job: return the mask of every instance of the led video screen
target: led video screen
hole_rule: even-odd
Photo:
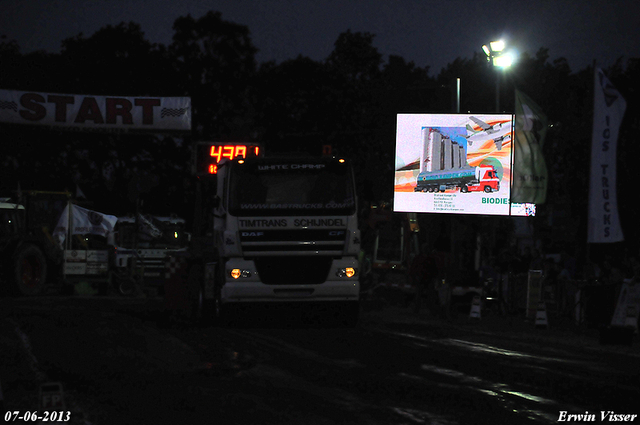
[[[510,193],[512,173],[512,142],[514,134],[514,116],[510,114],[398,114],[394,185],[394,211],[494,215],[511,215]]]

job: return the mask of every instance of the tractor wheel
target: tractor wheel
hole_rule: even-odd
[[[46,282],[47,274],[47,264],[46,259],[42,251],[35,245],[29,244],[22,247],[17,253],[14,258],[14,293],[18,296],[31,296],[41,293]]]

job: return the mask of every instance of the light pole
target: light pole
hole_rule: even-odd
[[[507,52],[505,52],[505,43],[501,40],[489,42],[489,46],[483,44],[482,48],[487,56],[487,60],[492,63],[493,66],[498,69],[496,76],[496,113],[500,112],[499,102],[500,92],[500,78],[501,74],[499,73],[500,69],[504,69],[510,67],[513,62],[513,56]]]

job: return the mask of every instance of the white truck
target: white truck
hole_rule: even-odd
[[[358,228],[354,176],[350,163],[346,159],[301,157],[235,159],[218,168],[213,233],[217,255],[217,269],[213,294],[216,314],[226,322],[237,313],[236,307],[243,305],[286,303],[311,303],[337,307],[338,318],[344,325],[353,326],[357,323],[359,310],[359,284],[358,255],[360,251],[360,234]]]
[[[188,247],[189,235],[185,230],[185,219],[173,216],[159,216],[138,214],[138,217],[132,215],[118,217],[115,231],[114,260],[113,269],[118,290],[125,295],[132,292],[135,284],[140,284],[142,288],[162,294],[165,277],[167,257],[179,253],[186,253]]]

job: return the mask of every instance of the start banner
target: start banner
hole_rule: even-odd
[[[187,97],[128,97],[81,95],[0,90],[0,122],[17,124],[40,125],[92,130],[135,130],[158,131],[189,131],[191,127],[191,99]]]

